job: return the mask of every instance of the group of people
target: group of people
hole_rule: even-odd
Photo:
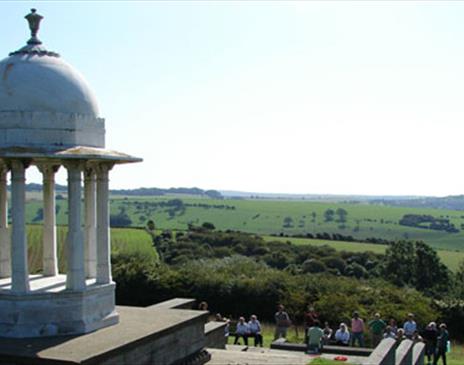
[[[246,322],[245,317],[241,316],[236,324],[235,333],[235,337],[234,344],[238,344],[240,339],[243,339],[244,345],[248,346],[248,341],[249,337],[254,338],[254,346],[263,346],[263,341],[261,325],[256,315],[252,314],[248,322]],[[216,321],[226,322],[225,331],[225,336],[229,338],[230,332],[230,320],[226,318],[223,318],[219,312],[216,316]]]
[[[322,327],[318,314],[310,304],[304,314],[305,336],[305,341],[309,353],[319,353],[324,345],[354,346],[365,347],[365,341],[364,335],[367,331],[371,334],[372,346],[376,347],[382,339],[389,338],[395,339],[399,343],[405,339],[409,339],[415,342],[425,342],[425,353],[429,365],[437,365],[440,359],[446,365],[446,353],[449,349],[449,335],[446,324],[442,323],[438,327],[435,322],[430,322],[423,331],[419,330],[413,314],[409,313],[402,327],[398,327],[397,323],[393,318],[387,322],[382,319],[380,313],[376,313],[366,324],[357,311],[353,312],[350,327],[342,321],[335,333],[327,321]],[[247,323],[243,316],[239,318],[236,327],[234,344],[238,343],[241,338],[247,347],[249,337],[254,338],[254,345],[263,347],[263,341],[261,325],[256,315],[252,315]],[[283,305],[279,304],[274,317],[276,326],[274,336],[274,340],[287,337],[287,332],[292,322]],[[227,321],[225,336],[229,336],[229,329],[230,321],[222,318],[218,313],[216,320]]]
[[[242,315],[237,323],[235,333],[235,337],[234,344],[237,344],[240,338],[243,338],[244,344],[248,347],[248,338],[250,337],[254,338],[254,346],[263,346],[263,338],[261,332],[261,325],[256,315],[251,315],[249,322],[245,322],[245,319]]]
[[[320,352],[323,346],[330,344],[345,346],[356,346],[365,347],[365,342],[364,335],[367,329],[371,335],[373,347],[376,347],[383,338],[393,338],[399,343],[405,339],[409,339],[415,342],[424,342],[428,364],[432,364],[436,365],[441,358],[444,365],[446,365],[446,354],[449,344],[449,335],[446,324],[442,323],[438,327],[435,322],[430,322],[423,331],[419,332],[418,326],[414,319],[414,315],[409,313],[407,319],[404,323],[402,328],[399,328],[395,320],[391,318],[388,324],[381,318],[380,313],[375,313],[374,318],[366,324],[357,311],[354,312],[351,321],[351,333],[347,324],[342,322],[334,333],[328,322],[325,322],[323,327],[321,326],[318,314],[310,304],[304,314],[305,334],[305,342],[308,347],[308,352],[315,353]],[[287,329],[291,322],[287,313],[283,311],[283,306],[279,306],[276,315],[276,337],[285,337]],[[281,318],[285,318],[285,322],[288,326],[284,329],[282,326]]]

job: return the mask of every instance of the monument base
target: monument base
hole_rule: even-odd
[[[144,308],[117,306],[116,310],[121,318],[118,324],[104,328],[94,332],[78,336],[61,336],[17,339],[13,338],[2,338],[0,342],[0,364],[16,365],[23,364],[43,364],[56,365],[87,364],[112,365],[116,364],[159,365],[202,365],[211,359],[209,353],[205,351],[205,341],[204,326],[208,316],[208,312],[190,310],[165,308],[158,306]]]
[[[68,291],[65,286],[66,276],[62,275],[47,277],[40,275],[30,275],[30,291],[26,294],[16,294],[11,291],[11,278],[0,279],[0,337],[11,337],[18,338],[63,335],[88,333],[104,327],[118,323],[119,316],[115,310],[115,283],[100,285],[96,284],[94,279],[87,280],[87,288],[82,291]]]

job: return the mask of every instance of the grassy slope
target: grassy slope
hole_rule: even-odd
[[[401,226],[397,222],[405,214],[411,213],[420,214],[428,214],[438,217],[447,215],[459,230],[464,221],[464,212],[432,209],[405,208],[363,204],[327,203],[296,201],[226,200],[218,200],[191,198],[183,198],[184,203],[234,206],[236,210],[194,207],[188,207],[184,214],[176,216],[171,220],[165,209],[159,208],[153,211],[136,211],[134,203],[129,205],[127,211],[135,225],[144,224],[140,217],[154,219],[159,227],[184,229],[189,222],[200,223],[207,221],[214,223],[219,229],[233,229],[265,234],[279,233],[283,231],[288,234],[299,234],[309,232],[315,233],[319,232],[340,233],[346,235],[352,235],[358,238],[379,237],[394,240],[407,238],[412,239],[421,239],[437,248],[453,250],[464,250],[464,232],[451,234],[444,232]],[[324,222],[323,213],[329,208],[336,209],[341,207],[348,211],[348,219],[344,229],[336,222]],[[155,201],[166,200],[170,197],[158,197],[146,198],[129,197],[126,202],[143,201],[147,200]],[[118,206],[122,206],[124,199],[112,197],[112,212],[118,212]],[[292,217],[294,224],[293,228],[283,228],[283,221],[286,216]],[[316,215],[316,222],[312,222],[311,215],[314,211]],[[359,231],[354,233],[353,229],[359,225]]]
[[[265,240],[271,241],[275,240],[282,241],[288,241],[298,245],[308,244],[318,246],[327,245],[341,251],[342,250],[354,252],[358,252],[371,251],[377,253],[385,253],[386,245],[382,245],[354,242],[332,241],[313,239],[291,238],[281,237],[265,236]],[[437,250],[439,256],[444,263],[453,271],[457,269],[459,265],[464,259],[464,252],[459,251]]]
[[[297,201],[269,200],[216,200],[201,198],[179,196],[157,197],[127,197],[113,196],[111,200],[111,212],[116,215],[123,206],[135,226],[143,226],[148,219],[153,219],[160,229],[185,229],[189,223],[201,224],[206,221],[214,223],[217,228],[240,230],[266,235],[283,232],[287,234],[297,234],[325,232],[351,235],[357,238],[378,237],[392,240],[408,238],[413,239],[421,239],[435,247],[444,261],[450,268],[455,269],[464,257],[464,250],[464,231],[455,234],[401,226],[397,222],[406,213],[429,214],[438,217],[447,215],[459,230],[464,222],[464,212],[429,209],[407,208],[362,204],[328,203]],[[207,204],[211,208],[197,207],[187,207],[184,213],[170,218],[166,208],[153,208],[137,210],[135,202],[155,202],[164,201],[180,197],[186,204]],[[342,250],[383,252],[386,246],[358,243],[292,239],[296,243],[327,244]],[[342,230],[336,222],[324,222],[323,214],[328,208],[335,209],[339,207],[348,211],[347,227]],[[31,223],[42,205],[39,194],[29,194],[27,221]],[[60,207],[57,216],[57,223],[65,226],[67,219],[65,200],[58,200],[56,205]],[[292,217],[294,224],[294,228],[282,228],[283,221],[286,216]],[[212,205],[227,205],[236,209],[216,209]],[[316,212],[316,221],[312,222],[312,212]],[[353,228],[359,225],[359,232],[353,232]]]
[[[134,229],[112,228],[111,233],[112,252],[129,252],[140,251],[147,255],[157,255],[153,249],[150,236],[144,230]],[[33,225],[27,227],[28,252],[29,258],[29,267],[31,273],[39,271],[42,266],[42,227]],[[59,268],[61,272],[64,272],[66,263],[64,253],[65,247],[64,243],[67,229],[61,226],[57,228],[58,256]]]

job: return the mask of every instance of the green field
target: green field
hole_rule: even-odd
[[[134,225],[143,225],[147,219],[154,219],[158,227],[165,228],[185,229],[189,223],[200,224],[205,221],[212,222],[218,229],[230,229],[246,231],[261,234],[276,234],[282,232],[290,234],[320,233],[324,232],[351,235],[356,238],[361,239],[373,237],[395,240],[405,239],[422,240],[437,248],[452,250],[464,250],[464,231],[461,231],[461,225],[464,225],[464,212],[446,210],[409,208],[364,204],[329,203],[298,201],[244,200],[219,200],[192,198],[181,198],[186,205],[185,210],[175,212],[174,216],[169,214],[169,208],[163,207],[150,206],[150,202],[165,202],[173,197],[136,197],[118,198],[112,197],[111,210],[114,215],[122,208],[129,215]],[[461,232],[454,233],[402,226],[397,223],[404,214],[427,214],[436,217],[447,217]],[[326,210],[330,208],[335,210],[340,207],[348,211],[347,222],[343,225],[336,222],[325,222],[323,215]],[[290,217],[293,223],[291,227],[284,228],[283,224],[286,217]],[[316,219],[311,218],[314,211]],[[223,205],[227,208],[218,208]]]
[[[148,220],[154,220],[158,229],[186,229],[190,223],[199,225],[206,221],[212,223],[220,230],[230,229],[266,235],[283,233],[287,235],[313,233],[337,233],[360,240],[373,237],[394,240],[408,239],[425,241],[439,251],[440,256],[450,268],[455,269],[464,256],[464,216],[464,212],[448,210],[413,208],[395,207],[362,203],[345,203],[274,200],[237,200],[231,199],[217,200],[176,195],[178,196],[146,197],[135,197],[111,196],[111,215],[117,215],[123,213],[129,218],[133,227],[143,227]],[[402,226],[397,223],[404,214],[427,214],[437,218],[445,217],[461,231],[456,233]],[[341,250],[384,252],[385,246],[366,243],[361,243],[319,240],[301,240],[292,238],[291,241],[295,243],[327,244]],[[27,219],[28,223],[41,223],[41,213],[42,204],[39,193],[32,193],[28,195]],[[329,208],[335,210],[340,207],[347,211],[346,223],[342,224],[335,221],[325,222],[324,213]],[[64,226],[67,221],[67,205],[65,199],[57,199],[57,223]],[[165,203],[173,199],[180,199],[182,207],[175,207]],[[291,224],[284,228],[284,221],[288,216],[291,220]]]
[[[111,235],[112,253],[122,253],[141,252],[145,255],[151,255],[156,257],[155,251],[152,247],[151,237],[143,230],[126,228],[111,228]],[[28,255],[30,272],[35,273],[41,270],[42,264],[42,227],[37,225],[27,226]],[[60,272],[64,272],[66,267],[65,258],[65,239],[67,228],[60,226],[57,228],[58,258],[59,268]]]
[[[375,244],[356,242],[336,241],[332,241],[313,239],[295,238],[264,236],[267,241],[272,241],[276,240],[285,242],[289,240],[292,244],[303,245],[307,244],[317,246],[322,246],[326,245],[334,248],[339,251],[361,252],[370,251],[376,253],[384,253],[387,247],[386,245]],[[443,263],[447,265],[451,270],[455,271],[463,260],[464,261],[464,251],[436,250]]]

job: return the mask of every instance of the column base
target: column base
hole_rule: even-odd
[[[30,276],[31,289],[29,293],[20,295],[12,293],[8,285],[8,279],[0,279],[0,337],[20,338],[80,334],[91,332],[101,328],[117,324],[119,320],[119,316],[115,309],[115,284],[98,285],[94,283],[94,279],[88,280],[86,290],[82,291],[70,291],[65,289],[65,275],[60,275],[53,277],[44,277],[40,275]]]

